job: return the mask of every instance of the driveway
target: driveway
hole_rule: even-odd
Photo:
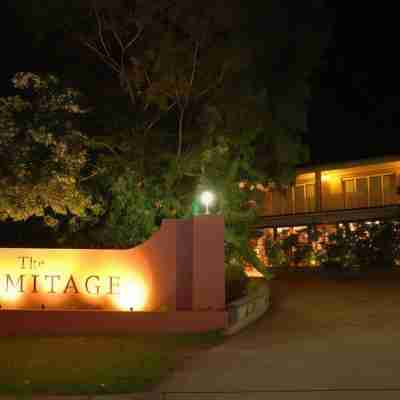
[[[225,400],[294,399],[358,399],[368,400],[373,398],[388,399],[400,399],[400,275],[385,275],[354,281],[337,282],[293,273],[287,276],[279,276],[271,282],[273,297],[273,305],[270,311],[254,325],[220,345],[190,359],[157,389],[166,393],[164,399],[180,399],[202,400],[217,399]]]

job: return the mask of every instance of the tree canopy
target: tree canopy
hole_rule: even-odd
[[[14,199],[0,206],[0,215],[14,220],[41,215],[45,223],[50,223],[47,213],[54,219],[67,218],[80,234],[69,238],[69,244],[76,240],[80,243],[122,247],[137,244],[150,236],[165,217],[187,217],[198,212],[197,197],[203,189],[212,189],[218,196],[212,211],[225,216],[227,251],[232,259],[245,258],[257,263],[248,247],[250,228],[256,215],[261,190],[272,183],[289,184],[295,165],[307,159],[307,151],[302,144],[301,135],[306,129],[306,108],[309,95],[307,78],[317,64],[329,31],[329,16],[318,0],[299,5],[277,0],[249,5],[237,0],[227,3],[208,0],[203,2],[160,0],[149,2],[145,0],[110,2],[93,1],[90,5],[75,1],[15,2],[16,9],[32,33],[41,25],[37,39],[40,47],[56,37],[78,63],[59,69],[61,81],[79,88],[84,94],[85,112],[76,112],[74,120],[58,117],[59,111],[70,112],[61,101],[54,109],[53,86],[44,86],[26,101],[19,104],[21,97],[3,99],[2,124],[5,139],[10,127],[18,126],[19,135],[2,144],[5,155],[18,141],[28,149],[11,161],[17,166],[25,159],[34,160],[34,171],[40,171],[40,181],[30,174],[17,178],[19,168],[2,169],[3,179],[8,179],[6,189],[13,193],[22,183],[25,192],[31,190],[32,200]],[[76,96],[64,97],[60,97],[71,102]],[[60,176],[64,176],[63,187],[59,186]],[[45,185],[44,191],[33,183]],[[55,192],[67,194],[56,197]]]
[[[96,201],[91,193],[82,184],[86,176],[92,172],[89,156],[88,137],[73,126],[77,114],[84,113],[78,102],[79,93],[72,88],[60,89],[57,78],[51,75],[45,78],[32,73],[17,73],[13,80],[15,88],[20,90],[21,94],[0,99],[0,220],[11,219],[15,221],[27,220],[31,217],[43,217],[45,224],[56,227],[59,223],[61,217],[69,216],[71,221],[100,216],[103,210],[102,201]]]

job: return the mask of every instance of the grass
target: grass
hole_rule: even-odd
[[[222,342],[222,335],[217,332],[197,335],[148,335],[97,337],[10,337],[0,338],[0,395],[11,394],[23,396],[34,394],[98,394],[139,392],[148,391],[169,374],[173,369],[177,368],[184,357]]]

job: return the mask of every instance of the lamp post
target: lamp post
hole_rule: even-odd
[[[200,199],[203,204],[206,208],[206,210],[205,215],[210,214],[209,209],[209,207],[212,203],[214,199],[214,195],[212,192],[208,191],[205,191],[201,193]]]

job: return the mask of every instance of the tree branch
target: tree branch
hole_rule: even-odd
[[[196,43],[193,56],[193,63],[191,77],[189,83],[190,93],[192,90],[193,86],[197,69],[198,58],[199,46],[199,41],[196,41]]]
[[[90,174],[91,175],[85,177],[81,177],[80,180],[81,182],[86,181],[98,175],[99,173],[99,171],[94,171],[94,172]]]
[[[221,72],[215,84],[210,86],[199,93],[196,97],[197,100],[207,94],[214,89],[215,89],[223,82],[226,72],[224,67],[223,69],[222,67]]]
[[[120,158],[120,156],[111,145],[107,144],[108,143],[98,141],[94,139],[92,139],[91,142],[94,145],[101,146],[106,148],[116,156],[119,158]]]
[[[149,131],[161,120],[162,116],[162,114],[160,114],[152,121],[151,121],[145,129],[144,133],[145,135],[146,136]],[[173,102],[167,109],[166,112],[168,112],[177,105],[177,102]]]
[[[111,31],[115,39],[119,45],[120,47],[122,52],[124,52],[125,51],[124,46],[122,40],[116,30],[115,25],[113,19],[113,18],[110,14],[110,16],[111,24],[110,22]]]
[[[144,30],[144,28],[140,28],[137,33],[125,46],[125,51],[128,50],[131,45],[137,41],[143,32]]]
[[[96,46],[92,44],[88,41],[83,41],[83,44],[90,49],[100,57],[111,69],[119,75],[120,74],[120,70],[119,66],[112,57],[109,57],[100,51]]]
[[[98,33],[100,41],[102,45],[107,56],[111,58],[111,54],[105,42],[103,34],[103,26],[101,22],[101,18],[98,12],[97,3],[97,1],[95,0],[93,1],[94,5],[93,6],[97,23],[98,27]]]

